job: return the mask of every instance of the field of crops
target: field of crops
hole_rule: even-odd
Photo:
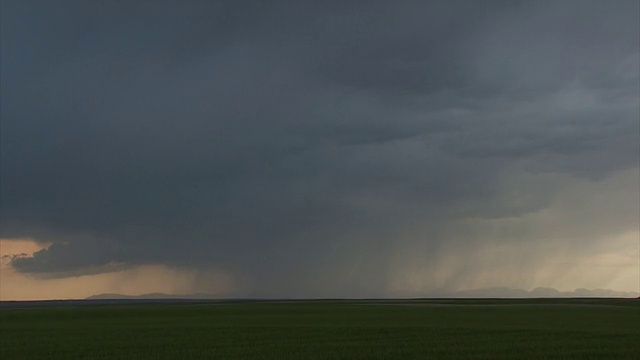
[[[343,359],[637,359],[640,353],[640,302],[636,300],[568,300],[460,300],[416,301],[313,301],[275,302],[201,302],[56,305],[28,307],[1,306],[0,311],[0,359]]]

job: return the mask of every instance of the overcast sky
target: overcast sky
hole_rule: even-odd
[[[147,285],[173,278],[164,273],[191,274],[184,292],[218,292],[227,296],[418,296],[487,286],[576,288],[581,287],[637,291],[640,284],[640,159],[640,3],[636,0],[586,1],[52,1],[2,0],[1,135],[1,238],[39,244],[34,253],[7,258],[7,269],[41,284],[136,271]],[[163,269],[150,276],[140,269]]]

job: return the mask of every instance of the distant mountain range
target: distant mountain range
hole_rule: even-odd
[[[573,291],[560,291],[553,288],[539,287],[530,291],[506,287],[492,287],[443,293],[436,296],[425,296],[436,298],[533,298],[594,297],[611,298],[609,297],[626,298],[636,298],[640,296],[639,292],[628,292],[616,291],[608,289],[590,289],[580,288]],[[219,295],[205,294],[175,294],[153,293],[138,295],[127,295],[111,293],[95,295],[85,298],[88,300],[111,300],[144,299],[154,300],[165,299],[222,299]]]
[[[590,289],[580,288],[573,291],[560,291],[554,288],[540,287],[534,289],[530,291],[505,287],[494,287],[492,288],[485,288],[453,292],[447,295],[452,297],[473,298],[550,298],[573,297],[610,297],[633,298],[640,296],[639,292],[625,292],[606,289]]]

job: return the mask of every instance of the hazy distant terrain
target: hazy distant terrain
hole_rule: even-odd
[[[460,291],[452,293],[453,297],[476,297],[521,298],[539,298],[584,297],[615,297],[632,298],[640,296],[638,292],[626,292],[607,289],[586,289],[582,288],[571,291],[559,291],[553,288],[539,287],[529,291],[504,287],[496,287],[492,288],[488,288],[472,290]]]
[[[636,292],[628,292],[616,291],[608,289],[577,289],[573,291],[559,291],[555,289],[539,287],[529,291],[505,287],[494,287],[492,288],[486,288],[445,293],[434,296],[425,296],[425,298],[537,298],[592,297],[605,298],[609,297],[622,298],[637,298],[640,294]],[[219,296],[210,294],[175,294],[153,293],[138,295],[127,295],[112,293],[107,293],[90,296],[85,299],[90,300],[149,299],[219,299]]]
[[[112,293],[107,293],[103,294],[99,294],[91,296],[86,298],[86,300],[112,300],[143,299],[217,299],[219,296],[208,294],[173,294],[157,293],[153,293],[138,295],[128,295]]]

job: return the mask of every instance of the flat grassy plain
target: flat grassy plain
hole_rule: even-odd
[[[23,359],[375,359],[640,359],[640,301],[633,299],[523,299],[516,300],[274,301],[119,303],[112,304],[96,303],[21,307],[5,304],[0,307],[0,358],[4,360]]]

